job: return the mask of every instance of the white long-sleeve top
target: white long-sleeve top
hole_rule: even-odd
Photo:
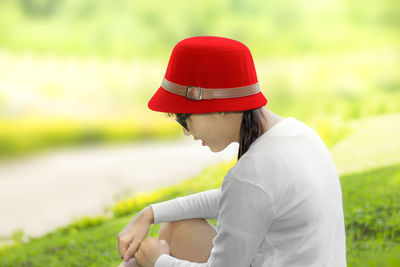
[[[154,267],[247,267],[308,266],[339,267],[346,266],[345,230],[340,181],[333,161],[325,145],[318,135],[308,126],[291,116],[280,121],[253,142],[249,149],[227,173],[220,188],[198,193],[151,205],[154,215],[154,224],[193,218],[217,218],[217,234],[214,239],[210,257],[206,263],[195,263],[175,258],[167,254],[160,255]]]

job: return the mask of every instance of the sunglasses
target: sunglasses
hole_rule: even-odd
[[[191,115],[192,114],[177,114],[177,118],[175,120],[184,128],[188,131],[189,131],[186,121]]]

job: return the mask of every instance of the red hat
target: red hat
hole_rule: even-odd
[[[267,100],[260,90],[253,60],[249,48],[242,43],[228,38],[209,36],[199,36],[185,39],[179,42],[173,49],[162,84],[149,101],[148,106],[151,110],[172,113],[204,113],[228,111],[241,111],[253,109],[266,105]]]

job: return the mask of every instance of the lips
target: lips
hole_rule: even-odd
[[[201,140],[202,141],[202,145],[205,146],[206,144],[207,143],[203,140],[199,138],[195,137],[192,139],[197,140]]]

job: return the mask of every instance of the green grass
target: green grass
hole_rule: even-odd
[[[379,263],[383,266],[395,266],[399,259],[400,233],[400,194],[400,164],[388,167],[341,177],[347,238],[347,253],[349,266],[378,266],[373,263]],[[130,214],[117,213],[114,218],[101,220],[91,224],[86,220],[58,230],[41,238],[36,238],[25,244],[20,242],[15,245],[0,249],[0,266],[116,266],[120,261],[117,250],[116,236],[143,206],[132,206]],[[200,175],[179,185],[171,188],[170,198],[186,195],[187,191],[191,192],[210,189],[221,183],[223,174],[232,163],[221,166],[208,168]],[[152,225],[149,235],[157,238],[159,225]],[[210,181],[207,186],[201,186],[204,180]],[[216,220],[210,220],[215,226]],[[157,202],[162,200],[154,200],[150,202]]]
[[[400,164],[392,166],[355,174],[342,176],[341,179],[346,227],[347,245],[348,260],[349,266],[360,266],[359,261],[367,257],[369,258],[373,255],[385,253],[387,249],[393,249],[400,245]]]
[[[18,245],[0,252],[0,265],[5,267],[8,266],[44,266],[48,267],[55,266],[117,266],[121,261],[118,254],[116,236],[124,227],[137,213],[131,213],[131,214],[108,221],[98,226],[80,230],[71,229],[68,233],[55,233],[46,237],[33,240],[28,244],[24,245]],[[157,237],[160,224],[156,225],[152,225],[149,231],[149,236]],[[214,220],[209,221],[216,225]]]

